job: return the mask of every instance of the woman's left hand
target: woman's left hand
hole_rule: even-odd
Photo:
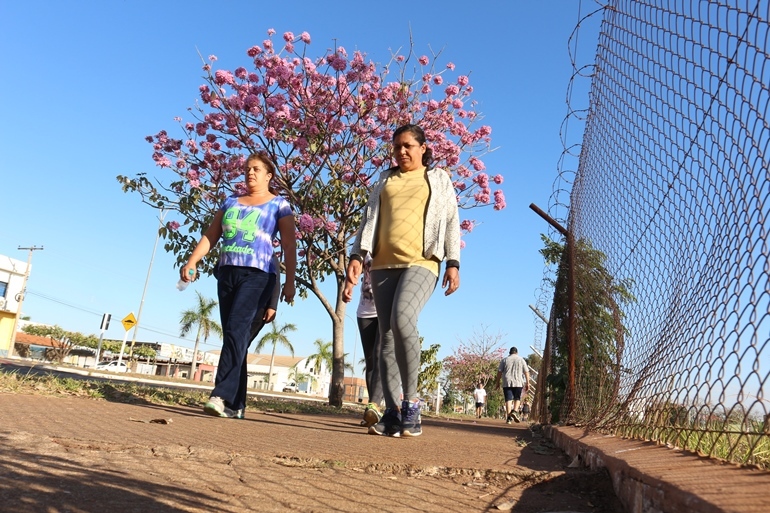
[[[455,267],[448,267],[445,272],[442,283],[442,288],[446,288],[445,297],[453,293],[459,288],[460,284],[459,270]]]
[[[283,286],[281,294],[281,299],[287,303],[293,303],[295,292],[295,286],[293,282],[287,282]]]

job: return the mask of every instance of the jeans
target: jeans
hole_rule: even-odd
[[[214,389],[211,395],[222,398],[229,408],[236,410],[245,408],[247,385],[247,355],[251,337],[251,325],[258,310],[266,306],[270,298],[276,278],[274,274],[250,267],[222,266],[218,273],[218,293],[221,324],[223,331],[223,344],[216,376]]]

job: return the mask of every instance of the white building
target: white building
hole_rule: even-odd
[[[7,356],[9,353],[15,320],[17,315],[22,315],[19,311],[19,301],[27,268],[27,263],[0,254],[0,356]]]
[[[308,357],[295,357],[279,355],[275,355],[272,368],[272,379],[268,379],[271,364],[272,354],[247,354],[248,388],[280,392],[287,386],[294,382],[297,375],[306,376],[297,383],[299,392],[324,397],[328,396],[331,380],[331,375],[325,364],[321,366],[320,372],[316,374],[308,362]],[[220,350],[206,352],[205,360],[218,366]]]

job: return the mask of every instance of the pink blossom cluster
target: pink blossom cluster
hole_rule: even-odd
[[[331,220],[325,220],[319,217],[315,218],[305,212],[299,216],[299,218],[297,222],[299,230],[298,238],[302,238],[305,234],[310,234],[318,230],[324,230],[329,233],[332,234],[336,233],[338,226],[338,222]]]
[[[502,190],[496,190],[494,193],[494,210],[501,210],[505,208],[506,204],[504,194]]]
[[[315,228],[315,224],[313,218],[308,214],[304,213],[299,216],[298,225],[300,232],[311,233]]]
[[[489,184],[489,178],[487,174],[485,173],[480,173],[473,178],[473,182],[479,185],[479,187],[484,188],[488,188]]]

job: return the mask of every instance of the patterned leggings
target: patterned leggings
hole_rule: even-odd
[[[399,394],[402,388],[404,401],[418,399],[417,390],[421,348],[417,326],[418,316],[436,287],[438,278],[425,268],[417,266],[407,268],[375,270],[371,271],[374,300],[378,316],[381,344],[380,369],[386,408],[400,408]]]

